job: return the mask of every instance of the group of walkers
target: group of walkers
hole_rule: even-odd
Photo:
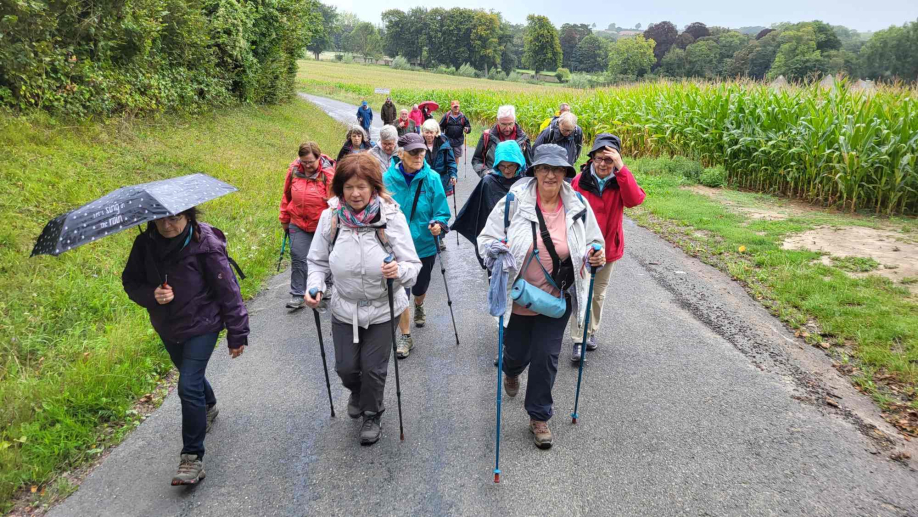
[[[645,194],[622,161],[620,138],[610,134],[598,134],[579,173],[575,168],[582,148],[582,132],[569,109],[550,121],[532,146],[511,105],[499,107],[496,123],[482,134],[471,160],[481,179],[450,227],[448,196],[454,196],[458,175],[457,158],[472,127],[455,100],[438,123],[428,112],[420,124],[388,99],[381,110],[385,124],[375,144],[368,138],[373,112],[364,101],[335,161],[312,142],[302,144],[284,179],[279,218],[291,251],[290,309],[330,310],[336,372],[350,394],[346,411],[352,419],[362,418],[359,442],[368,446],[380,440],[385,386],[391,353],[405,360],[417,346],[410,329],[426,325],[425,299],[446,232],[454,230],[474,243],[479,266],[487,271],[489,310],[503,325],[499,366],[507,396],[515,397],[520,389],[520,375],[529,367],[524,404],[536,447],[544,449],[552,446],[553,387],[562,345],[571,314],[572,361],[581,361],[584,350],[596,350],[603,303],[614,262],[623,256],[622,209],[641,204]],[[156,221],[136,240],[123,275],[124,288],[133,301],[146,308],[179,373],[179,393],[182,403],[183,450],[174,484],[193,484],[204,478],[204,436],[217,416],[216,399],[204,373],[219,332],[226,327],[231,356],[239,357],[247,344],[248,318],[221,231],[199,221],[194,209]]]

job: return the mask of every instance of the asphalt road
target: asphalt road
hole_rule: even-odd
[[[313,315],[309,309],[291,313],[282,307],[289,293],[287,273],[269,279],[265,292],[250,303],[251,345],[242,359],[230,361],[222,344],[211,363],[209,376],[219,400],[221,414],[207,441],[206,480],[194,488],[170,487],[181,446],[179,401],[175,393],[86,479],[81,488],[50,515],[215,515],[875,515],[918,515],[918,473],[888,457],[891,450],[870,436],[870,425],[846,408],[859,402],[826,374],[816,373],[794,350],[803,348],[783,327],[723,274],[684,255],[651,233],[626,220],[627,252],[615,269],[597,352],[589,353],[578,425],[570,425],[577,371],[569,362],[570,342],[566,340],[555,388],[554,448],[537,451],[528,432],[522,394],[503,400],[501,455],[502,483],[494,485],[495,379],[496,323],[486,312],[485,275],[477,268],[471,244],[449,236],[444,259],[462,345],[455,347],[441,274],[436,267],[428,300],[428,326],[412,331],[417,347],[400,365],[406,440],[399,442],[393,370],[390,366],[382,439],[373,447],[358,446],[359,423],[346,417],[347,394],[332,371],[332,388],[337,418],[330,418]],[[355,108],[335,101],[320,100],[327,110],[353,120]],[[461,166],[459,192],[462,201],[478,178]],[[838,410],[819,401],[839,390],[845,394]],[[331,352],[328,315],[322,317],[326,348]]]

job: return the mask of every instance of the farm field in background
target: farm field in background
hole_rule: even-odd
[[[588,138],[601,131],[611,131],[623,137],[626,153],[632,156],[684,155],[708,165],[724,165],[732,185],[763,192],[777,193],[824,205],[833,205],[852,210],[872,210],[878,213],[918,214],[918,99],[914,88],[884,87],[872,93],[850,91],[844,81],[827,90],[816,85],[773,90],[763,84],[748,82],[709,84],[660,82],[597,90],[578,90],[396,70],[384,67],[301,61],[297,87],[316,94],[343,93],[381,103],[384,96],[373,95],[374,88],[391,88],[391,97],[400,106],[428,99],[444,104],[454,97],[462,101],[464,113],[479,121],[492,120],[499,104],[515,104],[519,122],[533,135],[543,119],[551,115],[561,102],[571,103]]]

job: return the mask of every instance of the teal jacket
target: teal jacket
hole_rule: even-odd
[[[397,203],[408,221],[415,248],[419,258],[426,258],[436,254],[436,243],[428,228],[430,221],[436,220],[448,226],[451,214],[440,176],[425,162],[423,167],[412,180],[411,185],[407,185],[400,169],[400,164],[393,160],[383,177],[385,188]],[[420,195],[414,217],[410,217],[415,194],[420,185]]]

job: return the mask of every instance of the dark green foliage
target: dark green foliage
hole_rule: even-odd
[[[0,104],[20,109],[39,108],[67,116],[193,110],[237,100],[248,102],[276,102],[292,93],[297,60],[322,22],[317,1],[274,0],[257,2],[240,2],[236,0],[127,0],[119,2],[82,2],[75,0],[53,2],[5,2],[0,13]]]
[[[601,37],[593,35],[588,35],[582,39],[575,49],[571,62],[572,69],[576,71],[595,73],[605,71],[608,65],[608,51],[609,43]]]
[[[644,39],[656,41],[654,49],[654,56],[656,60],[656,64],[659,65],[663,57],[675,43],[679,34],[674,24],[668,21],[651,24],[643,33]]]
[[[528,15],[527,20],[527,25],[524,37],[524,48],[523,65],[534,70],[537,74],[542,71],[555,71],[562,63],[562,52],[558,32],[550,20],[546,16]]]
[[[573,65],[571,61],[574,55],[575,50],[581,41],[586,37],[592,34],[591,28],[586,24],[563,24],[560,29],[560,42],[563,56],[562,59],[562,66],[566,68],[572,69]]]

